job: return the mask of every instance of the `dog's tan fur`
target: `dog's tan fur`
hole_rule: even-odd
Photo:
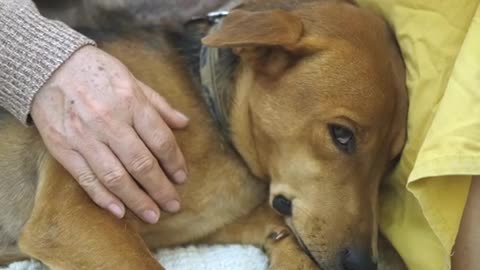
[[[376,245],[376,200],[380,181],[404,145],[407,101],[401,57],[386,24],[378,17],[351,4],[337,1],[253,1],[227,17],[219,31],[207,37],[204,42],[211,46],[232,48],[241,58],[235,73],[233,106],[230,113],[231,139],[236,150],[231,149],[214,124],[193,84],[181,58],[160,34],[124,34],[103,43],[101,47],[124,62],[136,77],[158,90],[171,104],[192,118],[187,130],[176,131],[175,135],[189,166],[189,183],[178,188],[182,198],[183,211],[175,215],[163,215],[158,225],[144,225],[131,214],[119,221],[94,205],[74,180],[46,151],[36,130],[24,128],[5,113],[0,114],[0,202],[2,206],[0,220],[0,263],[24,254],[39,259],[54,269],[163,269],[154,259],[148,249],[199,242],[254,244],[265,248],[271,260],[271,269],[317,269],[315,263],[302,250],[295,239],[300,240],[316,262],[326,269],[338,269],[337,253],[344,248],[361,249],[375,257]],[[346,154],[336,148],[328,131],[328,124],[340,124],[354,130],[357,143],[355,153]],[[279,193],[293,202],[293,216],[284,218],[272,211],[268,204]],[[291,228],[292,235],[276,243],[268,235],[285,227]],[[16,240],[22,252],[16,251]]]

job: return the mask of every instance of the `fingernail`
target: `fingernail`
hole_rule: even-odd
[[[146,210],[145,212],[144,210],[143,216],[146,222],[147,221],[149,223],[154,224],[158,222],[159,216],[157,213],[151,210]]]
[[[183,121],[189,121],[189,118],[184,114],[178,111],[176,111],[177,116]]]
[[[123,218],[124,214],[124,212],[123,207],[121,207],[115,204],[110,204],[108,207],[109,211],[114,214],[117,218]]]
[[[171,213],[175,213],[179,211],[180,209],[180,204],[177,200],[173,200],[168,202],[165,204],[165,210]]]
[[[176,183],[181,184],[185,183],[187,179],[187,175],[186,175],[185,171],[181,170],[177,172],[173,175],[173,176]]]

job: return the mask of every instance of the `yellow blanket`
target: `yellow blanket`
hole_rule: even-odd
[[[373,9],[381,13],[394,28],[407,65],[407,85],[409,89],[410,103],[408,126],[408,141],[399,165],[383,186],[380,210],[381,229],[393,243],[411,270],[437,270],[450,269],[450,260],[470,185],[472,175],[480,175],[480,0],[358,0],[359,4]]]

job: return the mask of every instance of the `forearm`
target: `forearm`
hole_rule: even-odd
[[[0,106],[10,112],[23,123],[27,123],[28,117],[33,99],[37,92],[59,66],[69,58],[71,54],[81,47],[87,44],[94,44],[92,41],[71,29],[63,23],[49,20],[41,16],[31,0],[0,0]]]
[[[456,242],[452,259],[452,270],[472,270],[477,269],[480,264],[480,258],[478,255],[478,251],[480,247],[480,175],[472,178],[473,179],[464,213],[463,215],[459,233]]]

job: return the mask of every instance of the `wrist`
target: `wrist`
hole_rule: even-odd
[[[94,42],[60,22],[48,20],[40,15],[34,6],[20,5],[13,6],[11,11],[2,15],[0,35],[6,41],[0,49],[0,61],[6,68],[2,69],[2,83],[5,87],[2,92],[0,98],[6,100],[2,106],[25,124],[28,124],[32,104],[36,94],[49,79],[56,70],[78,49],[86,45],[95,45]]]

